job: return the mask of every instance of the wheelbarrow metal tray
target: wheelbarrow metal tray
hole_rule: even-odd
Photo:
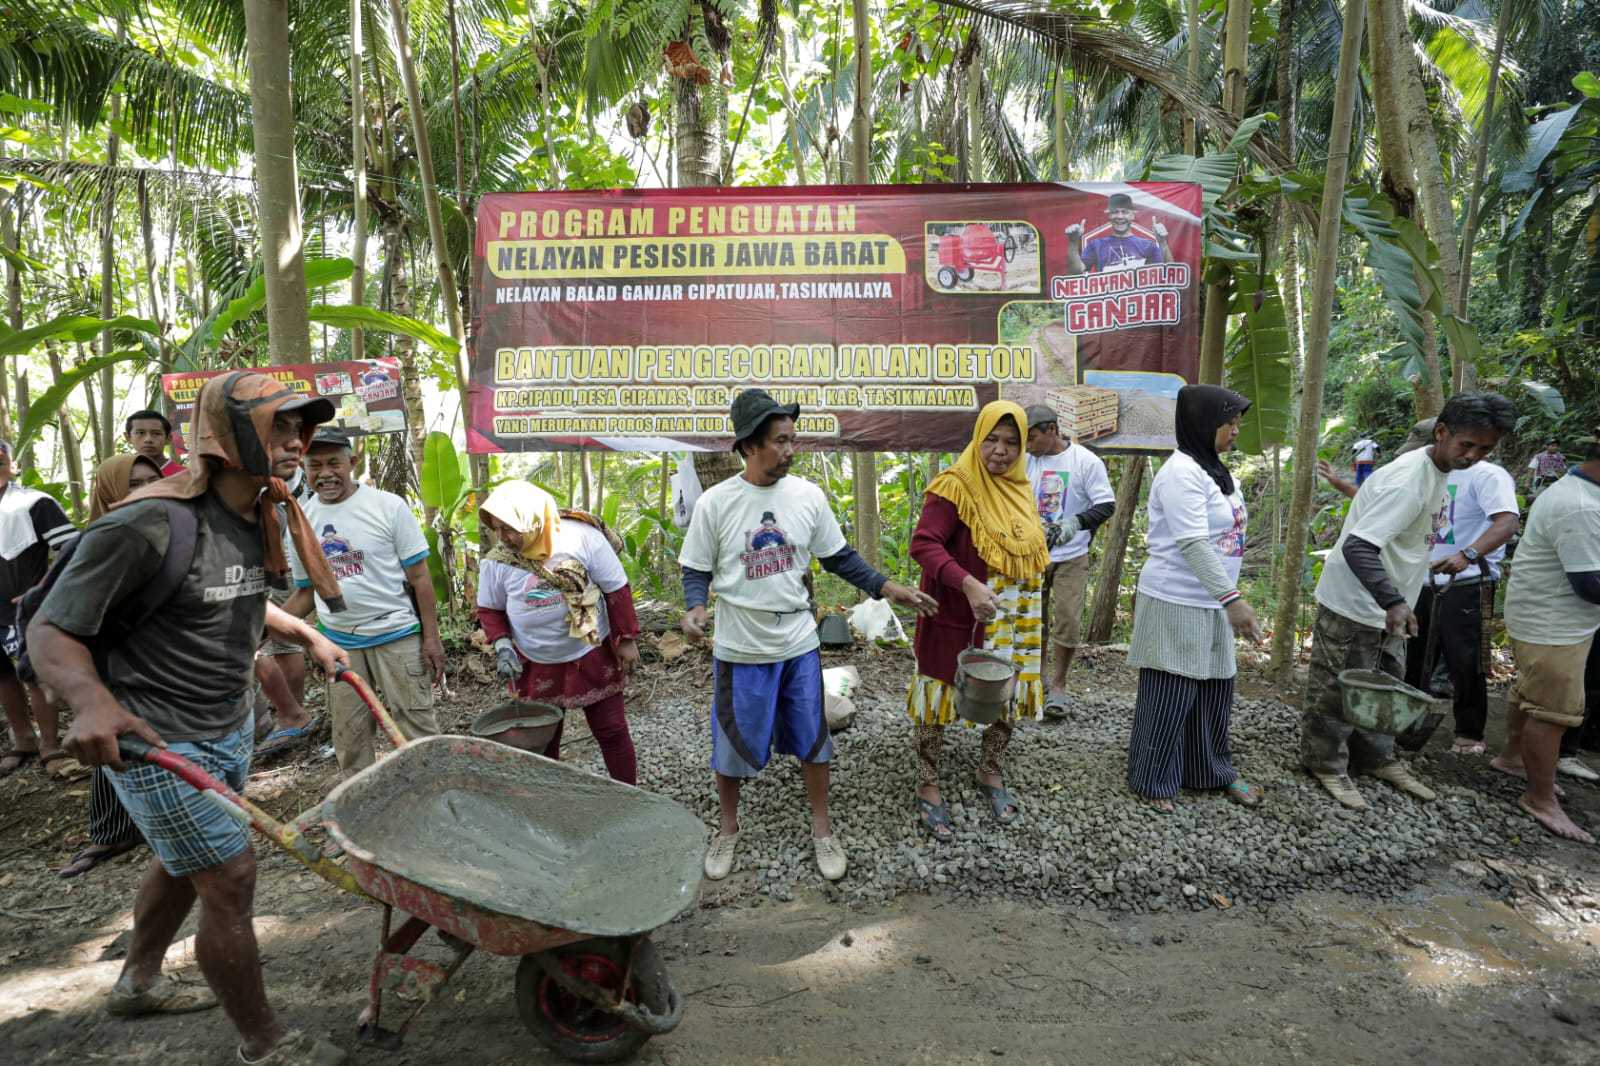
[[[704,827],[698,818],[671,800],[530,753],[479,738],[446,735],[414,741],[339,785],[326,800],[325,823],[332,837],[345,849],[365,890],[413,915],[424,907],[474,918],[465,932],[488,951],[512,954],[484,940],[504,939],[521,921],[542,928],[521,931],[559,941],[588,936],[632,936],[664,925],[692,905],[701,877]]]

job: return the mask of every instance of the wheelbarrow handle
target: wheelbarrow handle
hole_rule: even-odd
[[[365,705],[384,733],[396,749],[404,747],[408,740],[404,735],[363,678],[355,672],[347,667],[340,665],[334,675],[334,680],[349,685]]]

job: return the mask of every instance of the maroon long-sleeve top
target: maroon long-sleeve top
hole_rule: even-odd
[[[918,673],[954,685],[957,655],[966,648],[982,643],[985,625],[975,618],[961,585],[969,576],[986,585],[988,578],[987,565],[974,547],[969,528],[959,518],[956,505],[940,496],[926,494],[920,519],[911,539],[910,554],[922,569],[920,589],[938,600],[939,610],[934,616],[917,618],[913,644]]]

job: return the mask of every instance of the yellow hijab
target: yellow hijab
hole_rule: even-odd
[[[1046,568],[1050,559],[1034,495],[1026,472],[1024,448],[1019,448],[1016,460],[1002,476],[990,475],[979,452],[982,443],[1004,417],[1011,416],[1021,436],[1028,421],[1021,405],[1007,401],[994,401],[981,408],[970,442],[954,464],[936,476],[925,491],[954,503],[961,521],[969,528],[975,549],[990,569],[1012,578],[1038,577]]]
[[[560,509],[554,498],[542,489],[526,481],[517,480],[504,483],[493,489],[482,505],[480,510],[524,535],[520,555],[531,562],[542,562],[553,553],[555,535],[560,525]]]

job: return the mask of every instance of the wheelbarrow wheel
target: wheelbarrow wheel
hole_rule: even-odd
[[[960,280],[965,281],[970,281],[975,275],[975,268],[969,267],[959,273]]]
[[[941,289],[953,289],[956,285],[958,279],[955,269],[947,267],[940,267],[937,274],[937,279]]]
[[[1004,240],[1004,257],[1006,262],[1013,262],[1018,251],[1018,243],[1014,236],[1007,234]]]
[[[612,1063],[634,1058],[651,1035],[628,1024],[621,1016],[607,1012],[565,990],[541,968],[534,955],[522,958],[516,977],[516,1004],[524,1024],[543,1045],[569,1061],[583,1063]],[[627,973],[626,1000],[657,1012],[667,1012],[671,996],[669,979],[662,959],[649,939],[639,944],[631,974],[627,974],[628,945],[623,941],[599,938],[568,944],[545,953],[545,958],[557,962],[565,973],[617,996]]]

